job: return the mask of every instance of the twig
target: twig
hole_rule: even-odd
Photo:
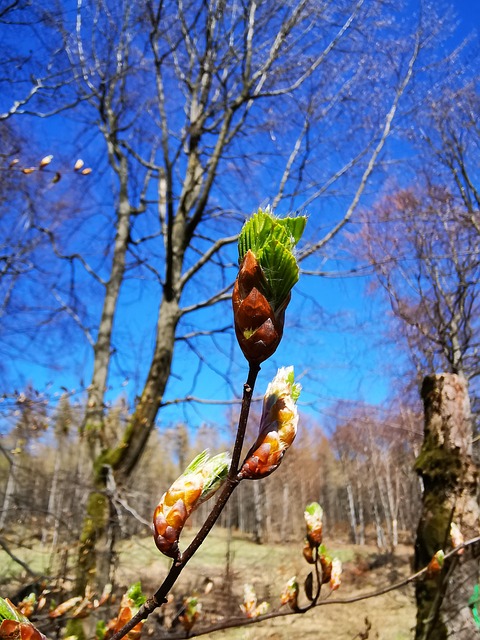
[[[14,554],[10,549],[4,540],[0,536],[0,546],[14,562],[18,564],[31,576],[35,578],[41,577],[40,575],[34,571],[23,561]]]
[[[111,640],[120,640],[140,622],[145,619],[157,608],[167,602],[166,596],[174,585],[187,563],[202,544],[213,527],[234,490],[241,480],[238,471],[254,387],[260,369],[260,365],[250,365],[247,381],[244,386],[242,405],[229,473],[219,497],[203,525],[185,551],[179,555],[171,567],[163,583],[152,597],[148,599],[131,620],[112,636]]]

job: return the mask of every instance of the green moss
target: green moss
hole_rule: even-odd
[[[83,595],[86,585],[90,582],[94,575],[96,570],[96,565],[95,548],[96,542],[106,529],[109,517],[109,502],[107,496],[97,491],[90,494],[87,503],[87,509],[80,538],[80,543],[77,572],[76,591],[79,595]]]
[[[107,496],[99,492],[92,492],[89,497],[87,503],[87,511],[80,540],[83,544],[89,540],[94,540],[98,534],[98,532],[104,529],[108,520],[109,512],[109,506]]]
[[[417,611],[417,625],[415,638],[422,638],[425,627],[429,622],[429,618],[432,613],[432,605],[438,592],[439,586],[437,580],[425,580],[418,583],[416,589]],[[446,625],[441,616],[437,616],[436,620],[432,625],[428,637],[429,640],[447,640],[448,636],[448,631]]]
[[[415,463],[415,470],[422,475],[424,482],[426,491],[432,491],[439,494],[445,494],[449,491],[456,488],[463,471],[463,462],[459,449],[448,449],[441,445],[436,437],[432,434],[427,434],[419,455]]]
[[[75,638],[78,640],[87,640],[85,633],[83,628],[82,621],[78,619],[70,619],[67,623],[64,636],[66,638]]]

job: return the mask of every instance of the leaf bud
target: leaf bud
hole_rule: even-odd
[[[245,224],[239,236],[238,247],[240,269],[233,289],[232,300],[236,336],[240,347],[250,364],[260,364],[274,353],[280,343],[283,333],[285,310],[290,300],[290,291],[298,280],[299,269],[293,250],[302,235],[306,221],[306,217],[292,217],[281,219],[274,216],[270,209],[259,209]]]
[[[301,391],[301,385],[294,382],[294,372],[293,367],[282,367],[277,372],[276,376],[269,384],[264,397],[263,408],[257,440],[247,455],[240,472],[241,478],[254,479],[266,477],[278,467],[286,451],[292,443],[296,435],[298,422],[298,413],[296,403]]]
[[[311,546],[314,548],[318,547],[322,542],[323,524],[323,508],[317,503],[315,502],[308,505],[305,509],[304,514],[307,531],[307,539]]]
[[[333,563],[332,559],[329,554],[328,554],[324,545],[321,545],[318,551],[319,555],[319,559],[322,572],[322,578],[321,583],[326,584],[330,582],[332,575]]]
[[[450,528],[450,534],[452,546],[455,548],[463,545],[464,541],[464,537],[460,529],[456,523],[452,521]],[[458,552],[459,555],[463,553],[464,549],[460,549]]]
[[[244,595],[243,604],[239,605],[244,614],[249,618],[255,618],[264,615],[268,612],[269,608],[269,604],[265,601],[264,601],[257,605],[257,597],[254,589],[251,584],[244,584]]]
[[[331,565],[331,572],[329,582],[330,589],[333,591],[337,590],[341,584],[342,564],[339,558],[333,558]]]
[[[179,620],[186,631],[189,633],[200,616],[202,608],[201,604],[196,597],[192,596],[184,599],[183,603],[184,607],[183,613],[179,616]]]
[[[309,542],[306,538],[304,542],[303,555],[306,561],[310,564],[315,564],[315,560],[313,551],[314,551]]]
[[[231,456],[227,453],[222,453],[210,458],[209,451],[205,450],[190,463],[184,472],[172,485],[162,497],[154,512],[154,539],[159,551],[170,557],[175,558],[179,555],[178,542],[180,534],[186,521],[194,509],[214,495],[227,475]]]
[[[53,155],[48,155],[44,157],[43,157],[40,162],[39,165],[39,169],[42,169],[49,165],[53,159]]]
[[[299,586],[295,576],[286,583],[280,597],[281,603],[282,606],[288,604],[294,611],[298,606],[298,602]]]
[[[445,555],[443,550],[438,550],[433,556],[430,561],[427,567],[426,576],[428,578],[432,578],[440,572],[443,567],[444,563],[444,555]]]

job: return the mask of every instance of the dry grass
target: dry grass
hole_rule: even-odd
[[[244,583],[253,584],[259,600],[267,600],[271,605],[271,611],[279,608],[279,595],[284,584],[293,574],[302,582],[310,569],[302,557],[300,544],[258,545],[243,537],[233,535],[230,541],[226,531],[214,530],[182,575],[173,592],[174,600],[166,609],[166,620],[169,624],[181,606],[183,596],[195,593],[203,603],[203,622],[216,620],[221,616],[239,616]],[[368,640],[406,640],[411,638],[415,619],[413,587],[408,587],[379,597],[350,604],[328,604],[303,615],[294,615],[266,621],[247,627],[218,631],[202,637],[218,640],[285,640],[293,638],[325,640],[353,640],[366,630],[365,619],[371,624]],[[409,547],[400,548],[395,557],[387,562],[375,562],[376,567],[370,568],[373,561],[378,559],[376,548],[367,546],[359,548],[344,544],[334,544],[329,551],[341,558],[345,569],[343,584],[334,597],[346,597],[371,591],[399,580],[409,574]],[[128,583],[140,578],[146,592],[152,592],[159,586],[167,570],[167,563],[158,554],[149,539],[139,541],[130,541],[123,546],[120,557],[118,578]],[[148,624],[156,638],[158,617]],[[205,583],[213,581],[213,588],[209,595],[204,595]],[[190,537],[187,533],[183,540],[184,546]]]
[[[159,638],[159,623],[164,622],[170,625],[181,607],[183,596],[194,594],[199,595],[203,608],[202,625],[226,617],[239,616],[244,584],[249,583],[254,586],[259,600],[268,600],[273,611],[279,609],[279,595],[285,582],[295,574],[301,584],[310,569],[302,558],[301,543],[266,545],[257,545],[244,536],[229,536],[225,530],[215,529],[188,565],[174,589],[172,602],[151,616],[145,637]],[[318,608],[304,615],[292,615],[248,626],[207,634],[202,637],[218,640],[285,640],[293,638],[324,640],[350,640],[363,638],[385,640],[407,640],[412,637],[415,615],[412,586],[375,598],[345,605],[332,603]],[[371,591],[397,581],[408,574],[410,548],[402,547],[390,562],[379,562],[375,547],[354,547],[336,542],[329,546],[329,552],[340,557],[344,565],[343,587],[330,598],[344,598]],[[125,585],[141,580],[145,593],[150,594],[160,585],[168,570],[169,562],[156,549],[150,536],[121,542],[118,558],[116,582]],[[1,596],[11,596],[25,579],[20,568],[0,550]],[[11,550],[41,573],[50,559],[38,543],[33,550],[18,548]],[[368,636],[358,635],[365,630],[365,617],[372,624]],[[182,537],[182,547],[187,544],[193,533],[186,531]],[[211,592],[205,596],[205,585],[210,582],[214,583]]]

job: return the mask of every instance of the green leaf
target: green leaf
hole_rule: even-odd
[[[205,480],[200,499],[201,502],[207,500],[220,486],[228,474],[231,458],[229,453],[225,452],[212,457],[206,464],[204,472]]]
[[[144,604],[146,600],[146,596],[143,594],[140,581],[132,584],[128,590],[127,595],[136,607],[139,608]]]
[[[314,503],[311,503],[305,507],[305,512],[312,516],[315,515],[319,517],[321,519],[323,514],[323,510],[322,507],[316,502],[312,502]]]
[[[29,622],[28,618],[19,612],[14,605],[9,604],[6,600],[0,597],[0,621],[5,620],[13,620],[19,622]]]
[[[248,249],[254,254],[264,273],[267,285],[267,289],[264,293],[275,311],[282,307],[290,291],[298,280],[299,269],[293,250],[304,230],[307,218],[303,216],[296,217],[278,218],[273,215],[269,209],[265,210],[260,209],[244,225],[238,239],[239,262],[241,263]]]
[[[480,630],[480,614],[479,610],[480,596],[480,588],[478,584],[476,584],[472,595],[469,600],[469,606],[471,609],[475,624]]]
[[[95,640],[104,640],[106,634],[107,628],[106,622],[103,620],[98,620],[96,626]]]
[[[292,241],[293,246],[297,244],[301,238],[303,234],[307,220],[306,216],[295,216],[297,217],[277,218],[277,224],[284,225],[286,230]]]
[[[284,248],[280,243],[274,240],[264,248],[260,260],[260,264],[265,274],[271,292],[269,301],[275,310],[282,305],[291,290],[298,280],[299,276],[299,269],[295,258],[293,254],[290,250]]]
[[[209,452],[208,448],[199,454],[192,460],[183,473],[182,476],[192,473],[196,471],[200,468],[204,466],[207,461],[209,457]]]

